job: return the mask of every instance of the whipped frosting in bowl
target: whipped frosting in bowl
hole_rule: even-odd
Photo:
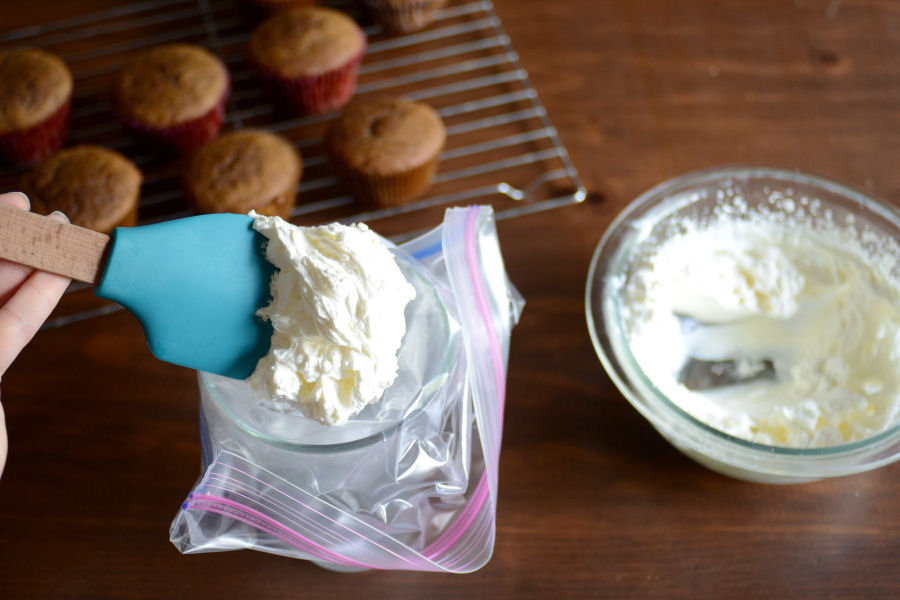
[[[800,482],[869,470],[900,459],[900,212],[892,205],[842,185],[811,175],[761,167],[727,167],[691,173],[663,183],[634,200],[604,233],[591,262],[585,300],[589,333],[602,364],[623,395],[675,447],[709,468],[741,479],[775,483]]]
[[[362,224],[297,227],[279,218],[252,214],[255,228],[267,238],[266,255],[277,269],[271,283],[272,301],[258,313],[272,322],[274,333],[270,350],[247,380],[241,381],[201,373],[201,388],[227,417],[253,436],[276,444],[315,450],[340,445],[372,442],[426,405],[448,376],[454,324],[426,270],[401,250]]]
[[[716,219],[697,230],[670,237],[655,250],[644,268],[636,270],[623,290],[622,312],[631,353],[643,371],[668,399],[696,418],[727,434],[758,443],[798,448],[825,447],[860,441],[892,427],[900,418],[900,284],[874,264],[847,238],[775,216],[756,215],[752,220]]]

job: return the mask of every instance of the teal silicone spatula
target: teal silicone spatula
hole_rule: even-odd
[[[269,282],[275,268],[264,255],[265,238],[253,229],[251,216],[234,214],[202,215],[145,226],[116,228],[110,236],[13,208],[0,206],[0,258],[73,278],[94,285],[95,295],[120,303],[139,319],[153,355],[164,361],[237,379],[247,378],[270,347],[272,326],[254,314],[270,300]]]

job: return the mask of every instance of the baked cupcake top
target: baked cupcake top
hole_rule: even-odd
[[[196,208],[205,212],[233,212],[242,214],[266,204],[276,197],[295,187],[299,181],[302,169],[300,157],[290,143],[280,136],[259,130],[243,130],[225,134],[201,148],[192,158],[184,175],[185,190]]]
[[[73,81],[70,71],[62,60],[49,52],[36,49],[19,49],[0,53],[0,130],[0,134],[27,129],[48,118],[67,102],[72,95]]]
[[[445,129],[437,112],[426,104],[392,97],[376,97],[352,102],[336,120],[329,131],[327,142],[330,152],[350,168],[376,175],[389,175],[415,168],[432,159],[442,150],[446,137]]]
[[[281,77],[291,78],[315,76],[340,68],[363,53],[366,43],[365,34],[355,21],[340,11],[323,7],[312,6],[296,8],[275,14],[258,26],[251,34],[249,45],[251,55],[256,62],[267,70]]]
[[[115,101],[119,110],[126,116],[153,127],[167,127],[201,117],[215,107],[228,92],[229,80],[227,69],[217,57],[200,46],[179,43],[155,47],[137,54],[129,60],[118,78],[115,89]]]
[[[119,153],[103,147],[91,145],[81,145],[62,150],[39,164],[24,176],[21,185],[23,190],[30,198],[33,210],[41,214],[48,214],[56,210],[64,212],[73,224],[103,232],[108,232],[134,209],[138,199],[142,176],[138,168],[130,161]]]

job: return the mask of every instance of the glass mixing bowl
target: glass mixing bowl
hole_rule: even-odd
[[[202,402],[211,420],[221,421],[246,455],[258,455],[275,450],[305,454],[347,452],[378,442],[396,430],[403,421],[413,418],[428,405],[445,383],[449,375],[457,341],[453,334],[456,326],[429,273],[414,259],[395,249],[395,256],[402,272],[416,290],[416,297],[406,308],[407,330],[397,355],[398,367],[397,378],[378,400],[341,425],[329,426],[308,418],[298,409],[274,405],[270,398],[257,395],[247,382],[201,372],[199,378]]]
[[[771,483],[794,483],[852,474],[876,468],[900,459],[900,423],[896,422],[874,436],[847,444],[813,448],[798,448],[766,445],[741,439],[718,430],[693,417],[663,395],[643,371],[630,350],[623,322],[624,288],[636,264],[676,229],[672,223],[686,217],[700,222],[721,205],[723,196],[738,195],[746,208],[797,215],[813,224],[826,221],[856,231],[862,240],[881,239],[900,241],[900,212],[890,203],[819,177],[790,171],[753,167],[730,167],[694,172],[665,182],[638,197],[613,221],[595,249],[588,275],[585,300],[588,329],[595,349],[605,370],[626,399],[676,448],[699,463],[715,471],[744,480]],[[772,202],[773,191],[795,202]],[[889,274],[900,281],[900,260]]]
[[[267,473],[266,482],[260,482],[254,489],[234,491],[238,483],[228,482],[224,493],[245,509],[256,510],[256,496],[295,494],[299,499],[311,494],[332,502],[354,502],[364,482],[372,482],[372,496],[359,501],[378,507],[379,489],[395,475],[377,470],[359,475],[360,465],[389,464],[394,456],[406,452],[407,443],[440,409],[462,342],[459,326],[432,274],[417,260],[391,245],[401,271],[416,290],[416,297],[405,308],[407,329],[399,350],[397,378],[381,398],[341,425],[329,426],[305,417],[298,409],[277,405],[269,398],[256,393],[246,382],[202,372],[198,374],[201,399],[200,423],[203,471],[214,461],[233,464],[227,453],[240,457],[238,463]],[[254,525],[233,524],[234,530],[229,534],[236,547],[244,547],[261,535],[258,545],[275,548],[276,553],[288,552],[292,557],[297,548],[279,545],[278,540],[258,531]],[[416,471],[431,472],[435,463],[427,452],[402,464],[403,477],[414,480]],[[365,568],[313,560],[319,567],[340,572],[355,572]],[[340,555],[359,538],[336,535],[333,551]],[[299,509],[294,518],[314,520],[304,514],[308,507]],[[353,480],[351,494],[343,496],[348,480]],[[305,506],[298,499],[296,506]]]

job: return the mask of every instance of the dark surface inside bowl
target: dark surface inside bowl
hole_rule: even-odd
[[[749,373],[742,369],[738,361],[734,360],[707,361],[691,357],[685,363],[678,375],[678,381],[691,391],[703,391],[767,380],[774,380],[776,375],[774,363],[770,360],[755,361],[756,368]]]

